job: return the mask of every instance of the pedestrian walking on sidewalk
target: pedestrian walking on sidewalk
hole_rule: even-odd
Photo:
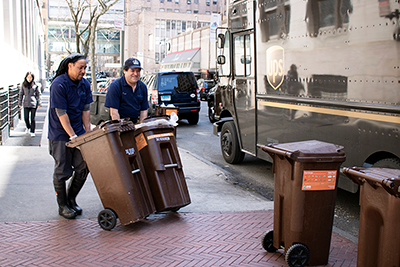
[[[87,65],[86,58],[81,54],[75,53],[68,56],[62,60],[57,70],[56,75],[51,84],[50,91],[49,126],[48,134],[50,155],[54,158],[55,164],[53,178],[54,187],[56,192],[60,215],[68,219],[72,219],[82,214],[82,209],[76,204],[76,197],[83,186],[89,172],[86,164],[79,149],[75,148],[70,148],[66,146],[67,142],[91,130],[90,117],[90,104],[93,100],[90,84],[84,77]],[[66,181],[71,178],[67,191],[66,187]]]
[[[113,120],[125,118],[129,118],[134,123],[136,123],[139,117],[139,122],[141,122],[147,117],[149,108],[148,99],[147,86],[139,80],[142,68],[139,60],[135,58],[130,58],[125,61],[123,71],[124,75],[111,83],[108,89],[104,106],[110,108],[110,115]]]
[[[26,126],[25,132],[28,133],[30,132],[31,137],[35,137],[35,128],[36,124],[35,121],[36,113],[37,109],[41,107],[40,100],[41,95],[39,86],[35,82],[34,78],[34,74],[30,72],[27,72],[21,87],[19,91],[19,97],[18,106],[24,108],[24,118]]]

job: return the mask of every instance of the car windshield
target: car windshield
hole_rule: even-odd
[[[206,82],[208,87],[208,88],[212,88],[215,84],[215,82],[213,81],[208,81]]]
[[[174,89],[179,92],[192,92],[196,87],[195,81],[192,73],[170,73],[168,74],[163,74],[160,78],[160,88],[158,89]]]

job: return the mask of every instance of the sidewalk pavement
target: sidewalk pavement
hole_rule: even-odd
[[[273,202],[269,201],[257,194],[230,183],[221,169],[209,162],[183,149],[179,150],[192,203],[180,209],[178,213],[167,212],[151,215],[144,220],[127,226],[118,225],[111,231],[105,231],[97,224],[97,213],[104,209],[90,176],[76,200],[83,209],[83,214],[74,220],[66,220],[57,214],[58,209],[52,183],[53,159],[48,153],[46,135],[47,131],[45,111],[46,107],[42,107],[38,114],[38,124],[42,123],[43,131],[37,131],[37,136],[31,139],[22,133],[24,129],[22,120],[11,133],[9,141],[0,148],[0,248],[2,252],[0,256],[1,266],[169,266],[286,266],[282,248],[276,253],[267,253],[261,246],[260,236],[267,230],[273,228]],[[328,266],[356,266],[357,245],[333,232],[329,262]],[[48,95],[45,91],[43,103],[48,103]],[[28,145],[38,141],[39,145]]]

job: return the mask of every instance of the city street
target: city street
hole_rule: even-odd
[[[0,216],[1,262],[8,266],[89,266],[233,266],[285,266],[285,254],[281,248],[275,253],[268,253],[261,245],[261,237],[266,230],[273,228],[273,202],[248,187],[242,175],[237,175],[244,170],[230,171],[229,165],[221,167],[201,155],[197,155],[195,149],[190,151],[183,147],[182,140],[197,137],[197,133],[187,137],[190,128],[182,121],[178,129],[178,145],[186,182],[190,192],[191,203],[176,212],[161,212],[152,214],[138,222],[124,226],[119,222],[111,232],[102,230],[97,223],[97,213],[104,208],[94,185],[95,178],[89,178],[78,197],[78,201],[84,212],[75,220],[66,220],[57,214],[57,206],[51,180],[54,162],[48,153],[46,135],[46,110],[48,103],[48,91],[43,94],[43,106],[38,113],[38,124],[45,127],[33,138],[24,133],[24,123],[20,120],[17,127],[11,131],[11,135],[6,145],[1,146],[0,160],[2,172],[0,187]],[[357,246],[355,239],[334,227],[330,244],[328,266],[356,266]],[[217,137],[209,135],[210,143],[214,149],[219,148],[215,143]],[[257,162],[255,165],[262,174],[262,162]],[[202,127],[201,123],[192,129]],[[199,130],[199,134],[209,134]],[[255,161],[251,158],[245,162]]]
[[[212,126],[208,119],[207,112],[207,102],[202,100],[199,123],[196,125],[189,125],[186,120],[180,121],[177,130],[177,146],[188,151],[200,159],[219,168],[231,183],[262,196],[269,200],[273,200],[274,182],[271,163],[262,160],[246,154],[244,161],[240,164],[234,165],[226,163],[222,157],[219,140],[218,136],[213,135]],[[335,230],[355,242],[357,242],[358,232],[359,216],[358,193],[352,194],[340,189],[339,188],[336,203],[334,222]],[[43,94],[42,98],[43,106],[37,113],[38,127],[37,136],[33,138],[24,135],[23,130],[24,125],[21,121],[17,129],[11,132],[11,136],[5,145],[10,146],[17,145],[32,146],[47,145],[47,140],[41,138],[41,135],[48,102],[48,89]]]

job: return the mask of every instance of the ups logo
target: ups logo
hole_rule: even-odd
[[[266,56],[267,68],[267,79],[269,83],[273,88],[275,90],[277,90],[279,86],[283,83],[284,77],[284,51],[283,47],[277,46],[273,46],[268,49],[267,50]]]

